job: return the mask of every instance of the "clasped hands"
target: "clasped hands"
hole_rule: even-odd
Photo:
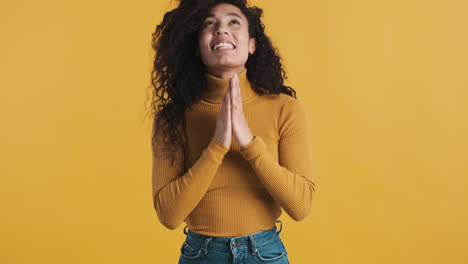
[[[251,142],[253,136],[244,115],[239,80],[236,73],[230,80],[228,89],[226,94],[223,98],[221,110],[218,116],[214,137],[220,142],[227,147],[230,148],[232,137],[233,135],[241,148]]]

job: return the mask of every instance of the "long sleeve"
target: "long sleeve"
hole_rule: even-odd
[[[241,148],[241,154],[250,164],[259,179],[264,185],[267,190],[292,219],[299,221],[305,218],[310,213],[315,192],[316,186],[312,173],[312,166],[309,121],[306,109],[300,101],[294,100],[285,104],[282,109],[279,119],[279,132],[280,136],[279,145],[279,164],[274,160],[272,156],[268,151],[265,143],[261,137],[257,135],[246,145]]]
[[[170,158],[165,155],[153,155],[152,170],[152,183],[154,207],[161,223],[169,229],[176,229],[188,216],[201,200],[207,191],[218,168],[229,149],[214,138],[212,138],[208,145],[203,151],[198,160],[194,163],[192,167],[185,170],[183,165],[172,166]],[[183,154],[178,154],[177,159],[183,159]],[[162,149],[158,149],[158,154],[161,154]]]

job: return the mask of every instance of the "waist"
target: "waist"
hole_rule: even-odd
[[[275,224],[272,228],[247,235],[230,237],[218,237],[210,236],[199,234],[190,230],[187,233],[187,240],[190,243],[201,246],[209,243],[209,248],[214,249],[229,251],[235,247],[249,247],[253,242],[256,246],[260,246],[279,238],[277,228]]]
[[[245,201],[242,206],[236,201],[229,202],[224,204],[206,201],[200,201],[198,205],[185,220],[189,229],[196,233],[207,236],[218,237],[231,237],[254,233],[258,230],[265,230],[269,229],[274,225],[276,220],[283,214],[280,206],[274,202],[270,204],[257,201]],[[243,197],[237,200],[244,201]]]

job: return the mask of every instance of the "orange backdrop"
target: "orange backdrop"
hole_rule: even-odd
[[[317,195],[311,215],[303,221],[295,222],[284,213],[282,235],[292,263],[348,264],[441,263],[468,263],[468,136],[468,2],[460,0],[434,1],[384,1],[358,0],[276,1],[258,0],[250,2],[264,8],[266,31],[280,52],[289,78],[287,83],[297,90],[299,99],[307,104],[311,117],[313,149],[317,183]],[[0,262],[5,264],[42,263],[176,263],[184,237],[182,224],[177,230],[167,230],[159,223],[152,204],[151,179],[150,120],[147,115],[150,78],[153,52],[150,45],[151,35],[164,13],[175,7],[176,1],[108,1],[3,0],[0,12],[1,45],[0,112],[1,121],[0,164]]]

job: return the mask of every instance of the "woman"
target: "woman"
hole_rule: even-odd
[[[286,249],[279,235],[282,229],[277,230],[276,224],[283,210],[296,221],[304,219],[310,212],[316,186],[312,176],[308,115],[305,106],[295,98],[295,90],[283,84],[284,70],[260,19],[263,10],[256,7],[246,7],[246,0],[190,0],[182,0],[177,8],[167,13],[153,35],[153,46],[156,52],[152,82],[156,99],[152,102],[155,112],[152,138],[153,164],[152,174],[154,206],[160,221],[165,227],[173,230],[186,223],[184,232],[187,236],[181,247],[179,263],[289,263]]]

